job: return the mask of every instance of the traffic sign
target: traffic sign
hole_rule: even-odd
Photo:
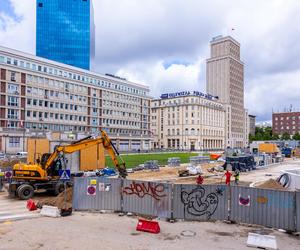
[[[88,185],[90,186],[87,186],[87,195],[96,195],[96,187],[92,185]]]
[[[5,178],[8,179],[12,177],[12,172],[10,171],[6,171],[5,174]]]
[[[70,180],[70,175],[71,177],[70,170],[59,170],[60,181],[61,180],[66,181]]]

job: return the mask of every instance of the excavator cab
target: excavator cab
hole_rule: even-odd
[[[45,168],[45,166],[47,161],[51,155],[50,153],[44,153],[41,158],[40,163],[41,166],[44,170]]]

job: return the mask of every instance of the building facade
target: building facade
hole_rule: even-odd
[[[220,36],[215,38],[210,42],[211,48],[211,57],[207,59],[206,86],[207,93],[218,97],[221,102],[226,106],[226,147],[246,147],[248,144],[248,135],[245,134],[247,130],[245,122],[246,121],[244,105],[244,67],[243,63],[240,59],[240,44],[230,36],[224,37]]]
[[[273,113],[272,116],[272,130],[273,134],[281,135],[285,133],[287,133],[291,135],[293,135],[296,133],[300,133],[300,112],[281,112],[279,113]]]
[[[89,70],[90,68],[90,61],[95,52],[95,29],[94,22],[92,1],[88,0],[63,0],[37,0],[36,3],[36,55],[45,58],[81,68]]]
[[[213,100],[213,97],[197,91],[187,91],[179,93],[165,94],[161,95],[161,98],[152,100],[151,105],[151,130],[154,137],[153,148],[184,150],[199,150],[220,149],[224,149],[225,143],[225,110],[223,105],[217,101]]]
[[[0,106],[0,151],[23,151],[26,147],[26,142],[22,140],[29,136],[33,136],[51,131],[91,134],[103,129],[108,133],[120,150],[137,150],[149,149],[151,136],[150,129],[150,106],[149,87],[128,81],[122,78],[111,75],[102,75],[38,57],[0,46],[0,79],[1,83]]]
[[[255,128],[256,120],[256,116],[248,114],[250,115],[248,115],[249,117],[249,134],[253,135],[254,137],[255,135]]]

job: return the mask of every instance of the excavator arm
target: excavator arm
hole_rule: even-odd
[[[66,154],[70,154],[77,151],[91,147],[95,145],[97,145],[102,144],[104,148],[107,152],[109,156],[110,156],[115,167],[119,172],[120,177],[125,178],[126,178],[127,174],[125,163],[114,146],[110,139],[104,131],[101,131],[101,137],[94,138],[88,137],[68,145],[60,145],[56,147],[54,151],[49,157],[46,162],[44,166],[45,171],[47,171],[50,167],[53,162],[61,153]],[[121,162],[118,161],[117,154],[121,160]]]

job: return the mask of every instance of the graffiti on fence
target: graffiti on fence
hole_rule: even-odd
[[[216,190],[216,192],[212,192],[206,195],[205,194],[205,190],[202,186],[198,186],[195,188],[190,192],[185,191],[181,191],[181,200],[184,205],[185,212],[191,215],[196,216],[201,216],[206,215],[207,219],[210,219],[211,217],[215,212],[218,206],[219,200],[218,195],[222,195],[221,188],[220,190]]]
[[[123,188],[123,193],[129,195],[136,195],[141,198],[145,197],[144,196],[148,195],[155,199],[155,200],[159,200],[167,195],[165,193],[165,188],[163,184],[162,183],[156,184],[158,183],[149,183],[151,182],[145,183],[136,183],[135,181],[131,181],[133,182],[128,186]]]

